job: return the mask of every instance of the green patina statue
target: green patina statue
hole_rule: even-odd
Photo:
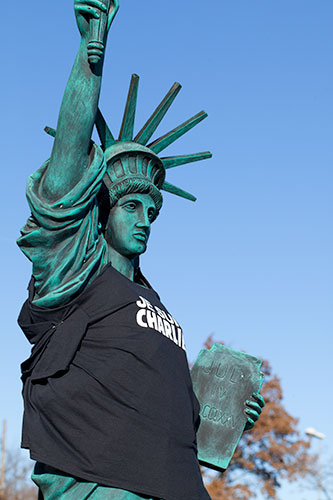
[[[75,13],[82,40],[63,98],[56,130],[47,127],[46,131],[55,138],[51,158],[28,179],[27,196],[32,215],[22,229],[18,244],[33,266],[33,276],[29,286],[29,296],[20,313],[19,324],[33,346],[31,356],[22,365],[24,412],[22,444],[37,462],[33,476],[43,500],[133,500],[143,498],[165,500],[208,500],[209,496],[203,485],[197,457],[196,434],[199,423],[199,404],[194,394],[186,357],[183,333],[179,323],[168,311],[140,271],[139,256],[146,250],[151,224],[157,217],[162,205],[161,189],[194,201],[195,197],[165,180],[166,170],[179,165],[212,157],[209,152],[161,158],[159,153],[206,117],[203,111],[153,142],[149,141],[181,88],[179,84],[174,85],[137,135],[133,138],[135,112],[139,77],[133,74],[118,140],[114,138],[98,108],[107,33],[118,10],[118,0],[75,0]],[[247,401],[248,429],[258,419],[264,402],[259,394]],[[101,147],[90,141],[95,124],[101,141]]]

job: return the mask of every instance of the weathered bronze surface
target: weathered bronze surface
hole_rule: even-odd
[[[201,422],[197,436],[198,446],[198,457],[200,462],[208,467],[222,471],[226,469],[244,430],[248,418],[244,412],[246,400],[253,400],[252,394],[260,391],[264,376],[260,369],[262,361],[254,356],[234,350],[220,344],[214,344],[210,350],[202,350],[199,355],[191,371],[194,390],[199,401]]]
[[[162,204],[160,189],[195,202],[195,196],[165,181],[166,170],[186,164],[210,158],[211,152],[202,152],[177,156],[159,157],[161,152],[207,117],[203,110],[152,142],[150,140],[179,92],[181,84],[175,83],[136,135],[134,129],[139,77],[133,74],[118,139],[111,132],[98,106],[101,86],[107,34],[119,8],[119,0],[74,0],[76,18],[81,37],[79,49],[64,93],[56,129],[46,127],[45,131],[55,138],[51,157],[29,180],[28,200],[32,213],[18,242],[25,255],[32,261],[35,295],[33,299],[34,305],[47,308],[60,307],[76,297],[98,277],[105,265],[110,264],[130,280],[134,281],[140,255],[145,252],[150,234],[151,223],[156,219]],[[250,397],[261,388],[260,360],[216,344],[211,350],[202,352],[192,371],[194,386],[201,404],[201,425],[198,436],[200,462],[220,470],[226,468],[246,424],[252,426],[259,417],[264,401]],[[91,483],[81,484],[70,476],[64,483],[61,474],[45,473],[48,484],[43,485],[34,478],[47,499],[51,490],[58,498],[63,498],[62,492],[73,486],[84,487],[84,491],[79,494],[69,492],[67,498],[87,498],[90,494]],[[113,489],[98,485],[95,498],[115,498]],[[101,147],[91,143],[92,130],[95,125],[101,141]],[[129,491],[120,490],[123,499],[144,498]],[[244,414],[246,403],[248,415]]]

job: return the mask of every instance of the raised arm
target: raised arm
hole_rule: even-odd
[[[55,201],[69,191],[81,177],[83,169],[87,168],[90,150],[90,142],[97,109],[100,91],[104,58],[102,54],[98,62],[88,62],[88,46],[90,39],[92,20],[97,27],[97,21],[103,21],[103,15],[106,26],[103,43],[106,43],[107,32],[118,10],[118,0],[75,0],[75,11],[78,27],[81,34],[81,43],[67,84],[59,113],[56,136],[49,165],[43,183],[43,195],[51,201]]]

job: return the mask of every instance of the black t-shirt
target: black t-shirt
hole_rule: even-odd
[[[208,500],[209,496],[203,485],[197,457],[196,432],[199,421],[199,406],[192,388],[181,327],[164,307],[155,291],[130,281],[108,264],[101,274],[82,294],[65,306],[52,309],[41,308],[32,304],[31,298],[24,304],[18,322],[33,346],[31,357],[22,364],[23,391],[25,410],[23,425],[22,446],[30,449],[31,457],[72,475],[107,486],[116,487],[167,500]]]

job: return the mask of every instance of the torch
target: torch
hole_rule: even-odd
[[[94,64],[98,63],[103,56],[105,48],[104,39],[105,41],[105,32],[107,28],[108,18],[109,9],[110,9],[111,0],[102,0],[104,4],[107,8],[107,12],[100,12],[100,18],[98,19],[91,17],[89,27],[90,30],[89,35],[89,40],[87,48],[88,50],[88,59],[90,64]]]

